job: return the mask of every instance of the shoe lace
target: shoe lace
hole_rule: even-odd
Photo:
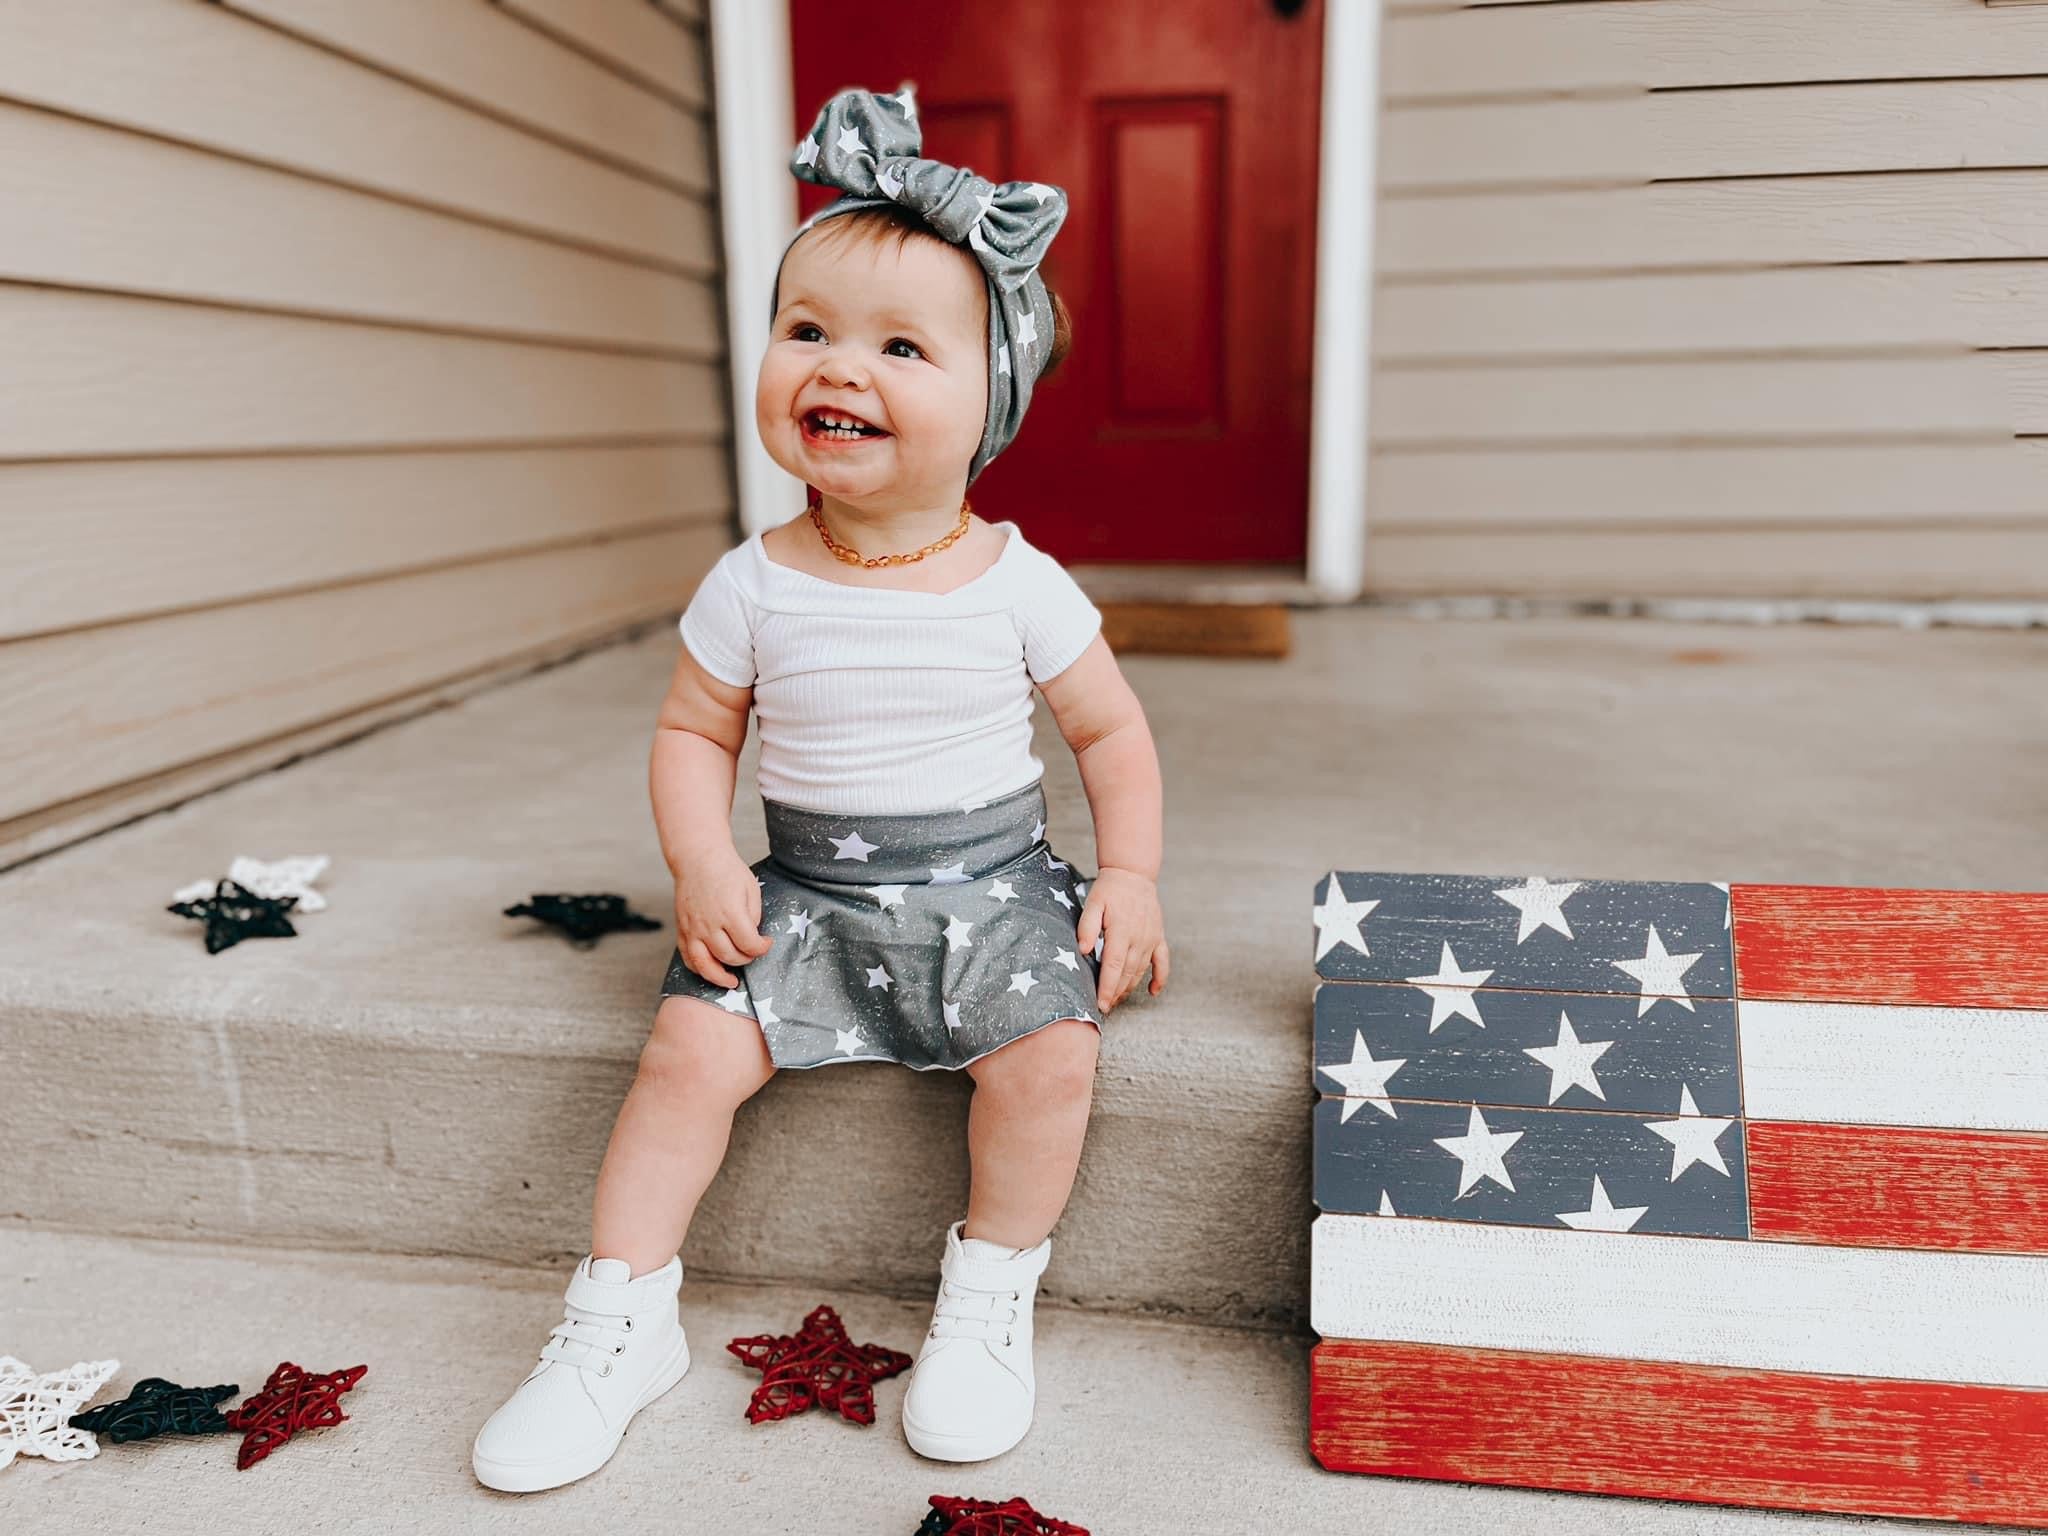
[[[933,1338],[972,1337],[991,1343],[998,1325],[1002,1328],[1001,1342],[1007,1347],[1012,1341],[1011,1329],[1019,1315],[1015,1303],[1022,1298],[1018,1290],[979,1290],[964,1286],[953,1280],[942,1278],[939,1295],[929,1336]]]
[[[554,1327],[541,1351],[541,1360],[558,1360],[606,1377],[612,1374],[612,1359],[623,1353],[635,1323],[630,1316],[592,1312],[572,1304],[565,1304],[565,1316]]]

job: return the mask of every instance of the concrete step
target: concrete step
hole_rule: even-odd
[[[931,1305],[841,1290],[707,1284],[687,1275],[681,1301],[693,1362],[682,1383],[639,1415],[614,1460],[589,1479],[539,1495],[498,1495],[474,1483],[467,1454],[475,1429],[522,1377],[559,1312],[562,1277],[475,1261],[295,1252],[15,1230],[0,1232],[0,1348],[51,1370],[83,1357],[123,1362],[98,1401],[113,1401],[145,1376],[253,1387],[284,1358],[318,1371],[365,1363],[370,1371],[342,1401],[350,1421],[307,1433],[246,1473],[236,1472],[232,1436],[102,1446],[97,1459],[60,1464],[25,1458],[0,1475],[0,1522],[14,1529],[208,1535],[221,1531],[444,1532],[914,1532],[932,1492],[993,1499],[1017,1496],[1103,1536],[1350,1530],[1427,1531],[1433,1536],[1612,1532],[1640,1536],[1748,1536],[1767,1531],[1911,1527],[1325,1473],[1306,1452],[1306,1340],[1260,1332],[1132,1320],[1042,1305],[1034,1358],[1040,1393],[1033,1430],[1019,1446],[990,1462],[961,1466],[926,1461],[909,1450],[898,1428],[903,1376],[878,1384],[876,1423],[863,1427],[818,1414],[751,1426],[743,1412],[758,1377],[723,1349],[734,1336],[793,1330],[813,1305],[832,1303],[855,1338],[914,1352]]]
[[[1169,845],[1161,891],[1176,960],[1167,993],[1135,997],[1109,1016],[1088,1143],[1046,1278],[1047,1295],[1075,1304],[1180,1319],[1302,1329],[1307,1290],[1311,886],[1328,867],[2025,887],[2038,881],[2035,845],[2012,831],[2037,824],[2048,725],[2033,704],[2046,638],[2034,633],[1662,624],[1614,620],[1436,623],[1350,608],[1298,614],[1298,651],[1282,663],[1129,657],[1166,768]],[[587,953],[499,914],[534,891],[613,889],[667,921],[672,895],[645,804],[647,738],[676,644],[666,630],[465,701],[0,874],[0,1070],[10,1121],[0,1148],[0,1209],[40,1227],[487,1258],[555,1267],[583,1251],[594,1174],[654,1006],[671,936],[616,935]],[[779,1077],[741,1111],[730,1154],[683,1249],[692,1273],[927,1293],[932,1236],[965,1210],[965,1078],[849,1062]],[[301,919],[302,936],[205,955],[195,926],[162,911],[174,887],[222,873],[233,855],[328,852],[330,909]],[[1039,710],[1054,847],[1092,871],[1092,828],[1074,761]],[[765,853],[749,744],[733,823],[743,855]]]

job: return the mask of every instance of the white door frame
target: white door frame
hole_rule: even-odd
[[[1336,603],[1357,598],[1363,587],[1368,451],[1367,437],[1380,21],[1378,0],[1325,0],[1306,580],[1319,598]],[[754,429],[754,382],[768,328],[774,271],[797,222],[796,182],[787,170],[793,116],[788,6],[768,0],[711,0],[710,11],[736,486],[743,528],[748,535],[787,520],[801,505],[797,483],[769,458]]]

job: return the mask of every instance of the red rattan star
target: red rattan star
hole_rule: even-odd
[[[763,1382],[754,1390],[745,1414],[749,1421],[779,1420],[817,1405],[838,1410],[845,1419],[862,1424],[874,1423],[873,1384],[910,1368],[911,1356],[877,1344],[853,1345],[833,1307],[821,1304],[807,1315],[799,1332],[792,1336],[758,1335],[733,1339],[726,1348],[748,1366],[763,1371]]]
[[[999,1503],[971,1498],[959,1498],[934,1494],[927,1499],[931,1508],[916,1536],[1090,1536],[1084,1527],[1041,1514],[1020,1496]]]
[[[237,1457],[237,1468],[246,1470],[292,1438],[302,1428],[330,1427],[347,1419],[338,1402],[340,1395],[354,1387],[367,1371],[367,1364],[323,1375],[311,1375],[293,1363],[283,1362],[272,1371],[262,1390],[225,1415],[229,1427],[245,1432]]]

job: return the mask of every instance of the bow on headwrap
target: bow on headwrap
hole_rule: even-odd
[[[988,404],[982,440],[969,468],[968,483],[1015,438],[1048,355],[1053,327],[1052,305],[1037,266],[1067,213],[1067,196],[1061,188],[1033,181],[993,184],[973,172],[920,156],[921,135],[910,85],[881,97],[861,89],[844,90],[825,103],[810,133],[796,145],[790,169],[800,179],[840,189],[842,196],[807,219],[798,234],[823,219],[867,207],[896,206],[915,214],[942,239],[967,248],[983,267],[988,291]]]

